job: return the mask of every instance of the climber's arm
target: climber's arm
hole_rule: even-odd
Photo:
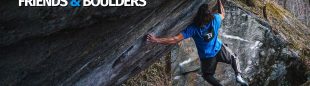
[[[175,44],[179,42],[184,39],[183,35],[181,34],[176,35],[178,36],[169,37],[161,38],[157,37],[153,34],[148,34],[147,37],[147,41],[157,43],[169,45],[170,44]]]
[[[219,11],[219,12],[221,15],[222,19],[224,19],[225,15],[225,11],[222,3],[221,0],[218,0],[218,5],[220,6]]]

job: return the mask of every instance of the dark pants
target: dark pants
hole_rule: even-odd
[[[240,73],[240,69],[238,68],[239,66],[237,62],[236,63],[237,59],[237,58],[233,52],[232,54],[232,52],[227,46],[223,44],[221,49],[217,54],[215,57],[206,59],[201,59],[201,68],[203,75],[202,75],[204,79],[214,86],[222,86],[216,78],[214,78],[215,70],[216,70],[217,62],[221,62],[229,64],[231,64],[232,68],[234,69],[235,73],[236,74]]]

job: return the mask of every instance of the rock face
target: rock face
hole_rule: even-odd
[[[310,1],[308,0],[273,0],[277,3],[289,11],[301,21],[306,25],[309,27],[310,27]]]
[[[17,7],[17,0],[1,0],[0,5],[0,79],[0,86],[73,86],[109,86],[120,85],[129,78],[135,75],[149,66],[157,59],[168,53],[174,46],[170,46],[158,45],[145,42],[145,35],[149,33],[154,33],[161,36],[168,36],[175,35],[187,26],[196,12],[198,7],[206,1],[204,0],[147,0],[147,7],[80,7],[76,8],[72,7]],[[244,73],[246,79],[254,86],[269,85],[297,85],[305,82],[306,78],[304,74],[303,67],[296,58],[299,58],[298,50],[291,49],[287,40],[286,35],[279,34],[275,34],[273,28],[268,23],[230,1],[224,2],[227,16],[223,23],[221,34],[224,43],[226,43],[240,56],[241,68]],[[201,77],[199,73],[199,63],[195,48],[193,43],[189,41],[172,50],[173,72],[174,85],[208,85]],[[229,65],[220,64],[217,77],[226,85],[238,85],[234,81],[234,76]],[[293,31],[297,31],[297,37],[303,36],[295,40],[306,39],[310,33],[307,27],[298,25]],[[286,22],[290,22],[293,18],[284,18]],[[292,26],[297,24],[298,22],[287,23]]]
[[[18,7],[18,0],[5,0],[0,2],[0,16],[0,51],[0,85],[3,86],[53,86],[62,85],[69,86],[73,85],[82,86],[104,86],[119,85],[132,76],[138,73],[153,63],[157,59],[169,51],[171,46],[156,45],[145,42],[145,35],[149,33],[154,33],[158,35],[174,35],[191,22],[191,18],[197,10],[197,8],[205,1],[201,0],[147,0],[147,7],[81,7],[77,8],[69,7]]]
[[[281,85],[290,86],[301,85],[307,81],[307,76],[305,71],[306,67],[300,61],[301,56],[299,56],[298,51],[294,51],[294,49],[289,47],[289,41],[286,37],[293,35],[281,35],[281,32],[275,33],[274,30],[277,29],[284,29],[279,27],[278,28],[274,28],[267,22],[257,17],[250,12],[230,1],[225,3],[226,18],[223,20],[223,24],[220,32],[222,41],[226,44],[239,56],[239,60],[243,74],[243,77],[248,80],[251,86],[283,86]],[[192,39],[181,42],[178,46],[174,48],[171,55],[172,57],[173,85],[178,86],[204,86],[209,84],[201,78],[199,59],[197,55],[197,51]],[[215,76],[219,79],[224,86],[237,86],[238,84],[235,80],[234,72],[231,65],[220,63],[217,67],[216,74]],[[303,26],[294,29],[293,33],[299,30],[306,31],[303,33],[310,33],[310,30]],[[299,20],[288,19],[292,21],[287,21],[283,20],[282,22],[296,22]],[[300,25],[294,23],[289,23],[293,25],[298,26]],[[309,36],[307,34],[302,34]]]

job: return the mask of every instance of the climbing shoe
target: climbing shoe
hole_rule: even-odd
[[[236,81],[242,85],[240,86],[248,86],[248,83],[242,78],[240,74],[237,74],[236,77]]]

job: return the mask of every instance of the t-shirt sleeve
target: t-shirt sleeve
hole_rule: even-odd
[[[214,28],[219,29],[221,27],[221,23],[222,19],[221,15],[217,13],[216,15],[215,13],[215,17],[213,23]]]
[[[193,36],[195,34],[195,30],[193,29],[196,29],[191,26],[193,25],[191,25],[187,26],[183,31],[181,31],[182,36],[183,34],[184,39],[186,39]]]

